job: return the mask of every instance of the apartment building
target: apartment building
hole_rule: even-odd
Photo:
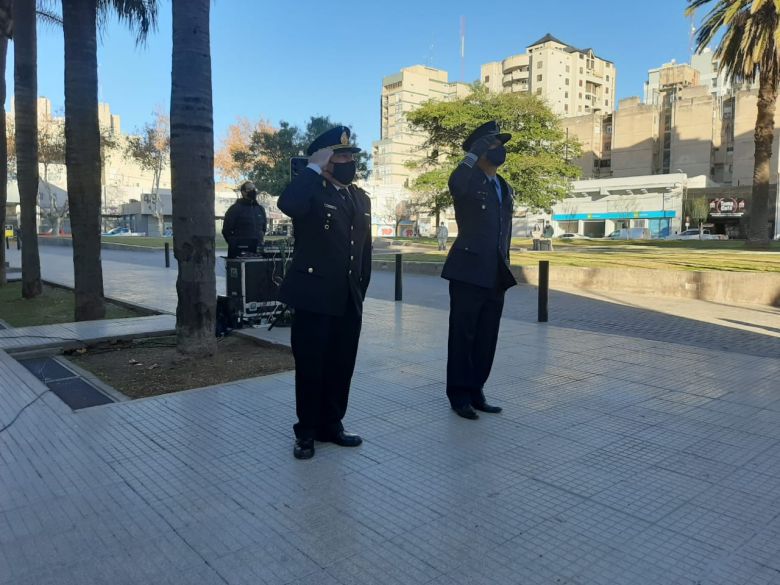
[[[615,109],[617,71],[613,63],[597,56],[592,48],[578,49],[548,34],[529,46],[525,53],[508,57],[504,60],[484,64],[481,68],[480,81],[492,92],[526,93],[543,97],[555,113],[563,117],[585,115],[597,112],[611,112]]]
[[[380,140],[373,143],[373,181],[380,185],[392,186],[407,185],[413,173],[406,165],[407,161],[420,160],[424,155],[422,148],[425,138],[423,134],[412,129],[406,116],[424,103],[431,100],[450,100],[464,97],[470,90],[468,84],[448,81],[448,72],[421,65],[416,65],[384,78],[382,84],[380,111],[381,129]]]

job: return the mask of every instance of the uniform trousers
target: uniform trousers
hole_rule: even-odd
[[[453,408],[459,408],[468,405],[479,405],[485,402],[483,387],[489,376],[494,359],[497,344],[500,322],[504,304],[505,290],[497,286],[493,288],[485,288],[462,282],[451,280],[449,284],[450,302],[447,374],[447,395]]]
[[[362,322],[362,315],[350,297],[344,316],[334,316],[296,309],[291,330],[291,344],[295,363],[296,409],[298,421],[294,426],[295,437],[301,439],[329,438],[343,430],[342,420],[347,410],[351,379],[353,374]]]

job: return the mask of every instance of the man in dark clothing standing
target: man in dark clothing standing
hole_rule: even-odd
[[[265,210],[257,201],[258,192],[253,183],[248,180],[240,186],[241,198],[232,205],[226,212],[223,224],[222,234],[228,244],[228,258],[234,258],[244,253],[256,253],[259,246],[262,246],[267,228],[267,222]]]
[[[506,159],[505,143],[511,139],[511,134],[501,133],[497,122],[489,122],[476,129],[464,142],[463,148],[468,153],[450,177],[448,185],[454,201],[458,234],[443,268],[442,277],[450,281],[450,309],[447,378],[447,394],[452,408],[459,416],[469,419],[478,419],[477,410],[489,413],[501,413],[501,408],[487,403],[483,390],[493,363],[506,290],[517,283],[509,269],[509,249],[511,234],[514,191],[496,171]]]
[[[354,154],[361,150],[350,143],[350,129],[339,126],[320,135],[308,148],[309,164],[291,183],[278,199],[278,208],[293,219],[295,246],[292,263],[280,291],[280,300],[296,309],[290,337],[296,366],[296,408],[298,421],[294,426],[295,438],[294,457],[306,460],[314,455],[314,440],[330,442],[347,447],[359,446],[363,440],[357,435],[345,432],[342,421],[346,411],[362,321],[362,308],[371,273],[371,201],[364,191],[352,185],[355,175]]]

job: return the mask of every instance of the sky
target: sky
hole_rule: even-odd
[[[598,56],[616,63],[618,98],[642,94],[647,71],[673,59],[682,62],[690,60],[690,20],[684,17],[685,0],[656,0],[649,2],[558,0],[428,0],[360,1],[355,0],[276,2],[261,0],[215,0],[212,5],[212,54],[215,136],[217,145],[237,116],[303,125],[310,115],[327,115],[352,127],[362,147],[368,149],[380,133],[379,110],[382,78],[419,63],[449,71],[451,81],[461,81],[460,21],[466,19],[464,82],[478,80],[481,64],[525,52],[526,47],[548,33],[577,48],[592,47]],[[121,115],[123,131],[131,133],[151,119],[156,107],[168,108],[170,94],[171,0],[160,0],[159,29],[139,48],[131,34],[113,19],[105,28],[99,48],[100,101],[109,103],[113,113]],[[55,111],[64,109],[62,32],[57,29],[39,27],[39,94],[52,100]],[[7,71],[9,109],[13,88],[13,67]],[[12,64],[13,46],[9,45],[9,60]]]

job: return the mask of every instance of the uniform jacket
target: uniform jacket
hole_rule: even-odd
[[[267,223],[266,214],[263,206],[256,202],[242,197],[230,206],[225,215],[223,226],[222,233],[226,241],[239,238],[246,239],[257,238],[262,244],[267,228]]]
[[[467,283],[486,288],[498,287],[504,290],[517,284],[509,268],[509,248],[511,234],[514,192],[502,176],[498,176],[503,192],[503,197],[501,205],[493,183],[475,164],[472,168],[465,160],[453,172],[449,181],[449,189],[453,197],[458,231],[458,235],[450,250],[442,272],[442,278]]]
[[[280,290],[280,300],[298,309],[335,316],[344,315],[350,297],[360,313],[369,283],[371,272],[371,208],[370,199],[363,190],[353,186],[348,187],[352,198],[344,199],[336,187],[308,167],[295,178],[278,199],[278,208],[293,219],[295,243],[292,262]]]

